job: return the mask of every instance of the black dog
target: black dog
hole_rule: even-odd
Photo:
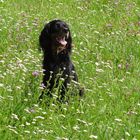
[[[69,27],[64,21],[58,20],[54,20],[45,25],[45,26],[41,33],[39,38],[39,42],[44,54],[43,64],[44,74],[43,81],[43,85],[50,91],[46,93],[51,97],[53,96],[52,92],[51,92],[54,87],[57,87],[59,82],[60,78],[63,78],[64,80],[61,88],[60,97],[60,101],[61,99],[62,101],[65,96],[65,94],[68,89],[68,84],[70,84],[71,80],[78,82],[77,74],[76,74],[74,66],[70,58],[71,51],[72,47],[72,39]],[[80,90],[79,93],[80,97],[82,94],[82,90]],[[42,99],[44,94],[43,92],[40,97],[40,99]],[[60,74],[61,72],[61,76],[57,76]]]

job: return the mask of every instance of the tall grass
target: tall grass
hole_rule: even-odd
[[[106,0],[58,0],[60,1],[52,0],[31,0],[27,1],[23,0],[1,0],[0,5],[0,55],[0,135],[0,139],[4,140],[27,139],[71,140],[85,140],[94,139],[105,140],[112,139],[140,140],[140,134],[140,68],[140,2],[137,0],[129,0],[125,1],[117,0],[110,1]],[[72,33],[74,46],[72,56],[78,75],[80,84],[85,87],[85,95],[80,102],[75,98],[70,101],[69,105],[65,104],[58,105],[53,102],[49,107],[43,104],[38,104],[37,101],[42,89],[40,85],[42,78],[42,53],[39,49],[38,41],[38,37],[45,23],[55,18],[58,18],[66,21],[70,26]]]

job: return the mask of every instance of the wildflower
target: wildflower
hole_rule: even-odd
[[[29,100],[25,98],[24,101],[27,102]]]
[[[107,24],[106,25],[107,28],[112,28],[113,26],[113,25],[109,23]]]
[[[101,65],[97,62],[95,62],[95,65],[97,66]]]
[[[94,139],[92,138],[97,139],[98,137],[99,136],[91,135],[90,135],[89,138]]]
[[[65,118],[65,115],[61,114],[59,116],[63,118]]]
[[[15,88],[20,90],[22,88],[19,86],[15,86],[17,87]]]
[[[16,129],[16,127],[14,126],[8,125],[7,127],[9,128]]]
[[[79,110],[80,109],[77,109],[77,113],[80,114],[84,114],[84,112]]]
[[[80,129],[78,125],[77,125],[72,128],[75,130],[79,130]]]
[[[98,31],[94,31],[94,33],[99,34],[99,32]]]
[[[134,111],[128,111],[127,114],[130,115],[137,115],[138,113]]]
[[[3,4],[4,0],[0,0],[0,2],[2,2]]]
[[[11,117],[13,119],[19,120],[18,116],[16,114],[12,114]]]
[[[83,130],[83,132],[87,133],[88,131],[87,130]]]
[[[39,76],[39,72],[38,71],[34,71],[33,73],[32,71],[32,75],[35,77]]]
[[[45,89],[45,85],[42,83],[39,88],[42,90]]]
[[[118,68],[121,69],[122,68],[122,64],[118,64]]]
[[[15,130],[11,128],[8,129],[16,134],[17,134],[19,133]]]
[[[30,131],[26,130],[24,132],[28,134],[30,134]]]
[[[28,110],[30,109],[25,109],[23,110],[27,112],[28,113],[32,113]]]
[[[26,125],[29,126],[31,124],[28,122],[26,122]]]
[[[46,112],[42,112],[43,115],[44,113],[44,115],[48,113]]]
[[[80,84],[79,83],[73,80],[72,79],[72,83],[76,85]]]
[[[61,140],[61,138],[60,137],[56,137],[56,140]]]
[[[37,116],[34,118],[39,119],[43,119],[41,120],[45,119],[45,118],[41,116]]]
[[[12,92],[12,90],[10,86],[9,88],[8,86],[7,91]]]
[[[129,136],[131,135],[127,132],[124,133],[128,136]]]
[[[23,124],[20,125],[21,127],[25,127],[25,125]]]
[[[0,83],[0,87],[4,87],[4,84]]]
[[[67,128],[62,125],[62,127],[61,125],[62,129],[66,130]]]
[[[118,118],[116,118],[115,121],[120,122],[122,122],[122,120]]]
[[[104,72],[104,70],[102,69],[96,69],[96,72]]]
[[[33,121],[32,124],[33,124],[37,123]]]
[[[63,83],[64,79],[64,78],[60,78],[60,79]]]
[[[12,101],[13,100],[13,96],[8,96],[10,95],[6,96]]]
[[[87,126],[88,126],[88,123],[87,122],[83,120],[78,119],[76,120],[82,123]]]

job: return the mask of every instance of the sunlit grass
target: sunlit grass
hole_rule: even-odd
[[[136,0],[119,1],[91,0],[58,0],[40,0],[36,1],[14,0],[2,0],[0,3],[0,45],[0,103],[1,107],[0,114],[0,139],[5,140],[10,139],[28,139],[71,140],[79,140],[97,139],[101,140],[112,139],[131,139],[140,140],[140,94],[140,46],[140,3]],[[85,95],[80,101],[75,97],[71,97],[69,104],[60,104],[53,100],[48,108],[45,103],[38,104],[38,98],[42,91],[41,83],[42,77],[42,53],[39,49],[38,41],[38,37],[45,23],[55,18],[58,18],[66,21],[70,26],[73,38],[73,44],[74,44],[72,57],[78,74],[80,85],[85,87]],[[57,88],[54,93],[57,94]]]

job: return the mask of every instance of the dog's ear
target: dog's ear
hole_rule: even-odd
[[[71,52],[72,46],[72,39],[70,29],[66,40],[67,42],[67,48],[68,52]]]
[[[42,29],[41,33],[39,37],[39,41],[40,47],[41,47],[43,51],[45,51],[49,45],[50,41],[50,23],[49,23],[45,25],[43,31]]]

